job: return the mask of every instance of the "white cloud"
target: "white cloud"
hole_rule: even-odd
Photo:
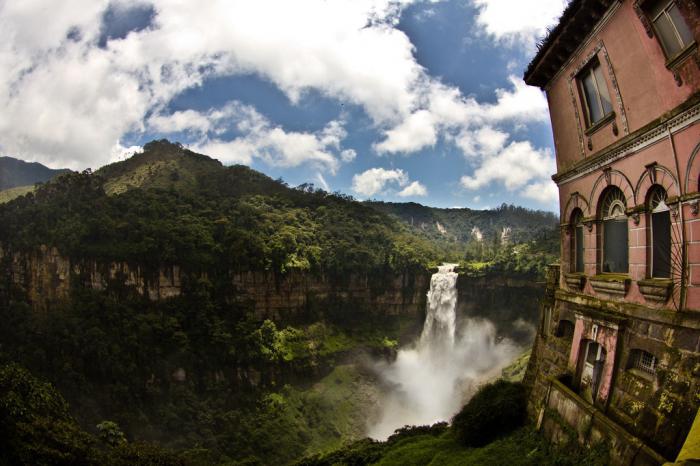
[[[301,132],[289,132],[273,124],[251,106],[232,100],[222,107],[204,112],[190,110],[176,112],[170,115],[153,115],[148,121],[149,126],[163,133],[169,133],[186,131],[197,135],[199,141],[191,145],[192,149],[218,158],[226,163],[250,164],[257,157],[272,166],[283,167],[295,167],[308,163],[320,169],[335,173],[340,164],[338,157],[342,157],[341,142],[347,135],[342,123],[334,120],[330,122],[321,130],[315,133]],[[234,129],[241,136],[225,139],[224,134]]]
[[[456,145],[460,148],[465,156],[470,157],[477,157],[493,155],[503,148],[509,136],[507,133],[494,129],[488,126],[485,126],[476,130],[466,130],[459,134],[455,141]]]
[[[347,163],[351,162],[356,158],[357,154],[355,150],[353,149],[345,149],[341,151],[340,156],[342,161]]]
[[[530,184],[523,190],[522,195],[526,197],[537,201],[543,204],[555,205],[558,200],[558,190],[556,185],[552,180]]]
[[[5,2],[0,10],[0,108],[0,137],[5,152],[29,159],[77,168],[101,164],[109,158],[110,150],[125,134],[144,130],[206,132],[215,131],[217,115],[186,110],[162,116],[162,109],[181,91],[201,85],[207,77],[253,73],[276,84],[295,103],[310,89],[330,97],[361,106],[385,136],[375,147],[382,153],[409,153],[434,145],[440,136],[487,123],[494,124],[508,120],[529,121],[541,118],[544,99],[512,77],[510,89],[499,91],[497,104],[481,104],[431,77],[415,59],[414,48],[407,35],[396,27],[402,7],[417,0],[355,0],[290,2],[269,0],[213,0],[205,3],[152,0],[155,16],[150,27],[108,41],[103,49],[97,46],[102,18],[110,3],[106,0],[88,2],[73,0],[59,3],[45,1]],[[289,133],[278,127],[269,131],[268,159],[285,142],[312,152],[319,164],[334,165],[325,154],[344,138],[342,124],[330,122],[323,134]],[[236,161],[250,160],[257,141],[210,139],[207,144]],[[304,157],[292,147],[277,161],[293,164]],[[112,7],[131,7],[141,0],[112,0]],[[344,151],[340,157],[350,161],[355,152]]]
[[[118,142],[111,150],[109,159],[109,163],[112,163],[125,160],[130,157],[137,153],[143,152],[143,147],[137,145],[133,145],[128,147],[123,146]]]
[[[397,193],[398,196],[403,197],[409,197],[426,196],[428,193],[427,189],[424,185],[417,181],[413,181],[413,182],[409,184],[403,189]]]
[[[408,175],[402,169],[393,169],[389,170],[382,168],[374,168],[366,170],[362,173],[354,175],[352,182],[352,189],[358,194],[368,197],[372,196],[384,190],[385,186],[389,183],[394,183],[403,186],[407,185],[409,181]]]
[[[555,24],[567,4],[567,0],[514,1],[510,0],[473,0],[474,5],[479,9],[477,24],[484,28],[486,33],[493,36],[497,40],[511,45],[520,44],[525,46],[527,50],[532,51],[537,39],[545,35],[547,27]]]
[[[385,140],[379,144],[375,145],[375,149],[380,152],[412,152],[435,144],[437,140],[437,133],[433,116],[428,110],[419,110],[409,116],[400,124],[394,128],[387,131]]]
[[[548,177],[555,170],[553,157],[549,149],[541,150],[534,149],[529,141],[513,142],[498,153],[484,159],[481,165],[474,172],[472,176],[465,175],[461,179],[461,184],[466,188],[472,190],[479,189],[495,181],[501,182],[510,191],[521,188],[533,181],[540,182]]]
[[[416,60],[414,47],[407,35],[396,27],[402,8],[418,0],[309,0],[304,2],[227,0],[203,2],[152,1],[154,16],[151,26],[108,41],[103,48],[98,46],[103,16],[108,7],[128,9],[144,0],[45,1],[0,2],[0,130],[1,152],[57,166],[80,169],[118,159],[125,150],[120,143],[128,133],[186,133],[193,149],[219,157],[225,162],[250,164],[255,158],[283,168],[308,164],[321,173],[335,173],[341,163],[354,161],[357,152],[341,147],[347,135],[343,120],[332,120],[317,132],[290,131],[263,117],[254,108],[235,102],[208,111],[182,110],[168,114],[165,110],[174,97],[212,77],[253,74],[276,85],[294,102],[299,102],[309,90],[362,107],[382,137],[373,146],[379,154],[413,153],[444,140],[460,148],[476,170],[463,178],[464,185],[482,187],[491,182],[502,182],[510,189],[524,189],[547,180],[551,166],[551,156],[523,141],[513,141],[507,127],[547,121],[547,102],[539,90],[527,87],[520,78],[511,75],[507,86],[496,91],[494,103],[483,103],[434,78]],[[498,41],[530,40],[560,13],[565,0],[545,0],[533,3],[502,0],[473,0],[479,8],[478,23]],[[384,170],[388,173],[358,179],[358,191],[375,194],[389,185],[410,193],[421,185],[395,174],[401,170]],[[510,166],[498,163],[513,164],[512,182],[495,173],[512,171]],[[519,147],[526,162],[513,156]]]

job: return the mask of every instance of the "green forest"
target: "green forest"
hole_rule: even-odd
[[[0,320],[0,428],[4,442],[0,464],[286,464],[311,454],[323,454],[361,437],[371,400],[372,377],[358,362],[359,358],[391,356],[421,322],[396,316],[382,315],[341,298],[328,300],[287,321],[256,318],[250,304],[238,300],[230,278],[239,272],[260,271],[280,279],[293,272],[321,278],[341,289],[351,276],[364,276],[374,295],[383,292],[392,277],[426,274],[443,260],[462,262],[464,273],[480,276],[507,273],[536,279],[556,256],[556,220],[550,215],[506,206],[489,213],[464,212],[451,222],[439,217],[452,230],[483,229],[484,240],[463,236],[440,240],[414,228],[395,209],[304,186],[294,188],[241,165],[229,167],[164,140],[147,144],[143,153],[92,172],[66,173],[0,206]],[[128,263],[154,275],[164,266],[176,265],[183,270],[182,295],[154,302],[118,280],[99,291],[72,280],[69,299],[52,304],[49,312],[35,312],[26,290],[14,280],[13,255],[30,255],[41,247],[54,247],[74,264]],[[506,223],[516,232],[507,242],[498,236]],[[531,223],[541,227],[525,236]]]

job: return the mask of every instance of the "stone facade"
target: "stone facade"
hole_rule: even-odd
[[[526,83],[539,86],[547,93],[556,148],[557,172],[553,177],[560,191],[561,267],[552,270],[549,293],[541,308],[541,323],[526,381],[532,386],[530,411],[551,438],[559,440],[582,426],[575,419],[599,418],[600,435],[592,435],[593,423],[585,423],[586,435],[573,436],[587,445],[603,438],[612,446],[616,464],[652,464],[677,457],[700,406],[700,161],[700,35],[700,7],[693,0],[573,0],[525,73]],[[659,25],[670,20],[676,32],[670,37]],[[670,39],[677,40],[676,49],[669,48]]]

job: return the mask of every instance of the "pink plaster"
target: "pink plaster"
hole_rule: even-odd
[[[572,341],[572,346],[570,355],[569,360],[569,369],[575,373],[580,349],[581,342],[585,324],[584,324],[583,320],[577,318],[575,324],[574,333]]]
[[[605,348],[606,352],[606,359],[603,371],[603,374],[597,398],[603,401],[607,400],[611,386],[612,376],[614,368],[618,332],[614,329],[605,327],[600,327],[598,334],[597,342]]]

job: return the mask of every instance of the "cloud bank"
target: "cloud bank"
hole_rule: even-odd
[[[508,127],[548,121],[545,97],[513,75],[507,87],[496,90],[494,103],[483,103],[430,75],[415,59],[415,49],[408,36],[397,27],[402,10],[418,0],[309,0],[304,2],[225,0],[202,2],[174,2],[167,0],[68,0],[60,3],[41,1],[0,3],[0,126],[0,153],[76,169],[103,165],[124,149],[122,143],[130,134],[185,134],[192,137],[192,147],[228,162],[249,163],[257,159],[278,167],[309,166],[333,175],[342,163],[351,163],[357,155],[354,149],[340,146],[348,131],[339,119],[327,122],[322,129],[307,132],[289,131],[238,101],[205,111],[188,109],[168,113],[168,104],[183,91],[203,85],[208,78],[252,74],[279,87],[293,104],[302,101],[306,92],[314,90],[327,97],[359,106],[367,114],[378,136],[373,148],[379,155],[407,155],[427,150],[442,140],[463,150],[474,170],[463,186],[483,186],[484,180],[509,183],[491,174],[494,162],[514,160],[506,150],[498,158],[480,150],[489,145],[487,132],[507,135],[490,144],[526,144],[513,138]],[[561,9],[563,0],[547,0],[533,5],[494,0],[472,0],[479,9],[477,23],[498,42],[538,34]],[[535,164],[522,193],[540,192],[530,187],[547,180],[542,175],[550,153],[530,146],[530,161]],[[134,23],[118,33],[109,32],[106,21],[117,16],[123,24]],[[425,186],[402,186],[405,197],[425,195]]]

